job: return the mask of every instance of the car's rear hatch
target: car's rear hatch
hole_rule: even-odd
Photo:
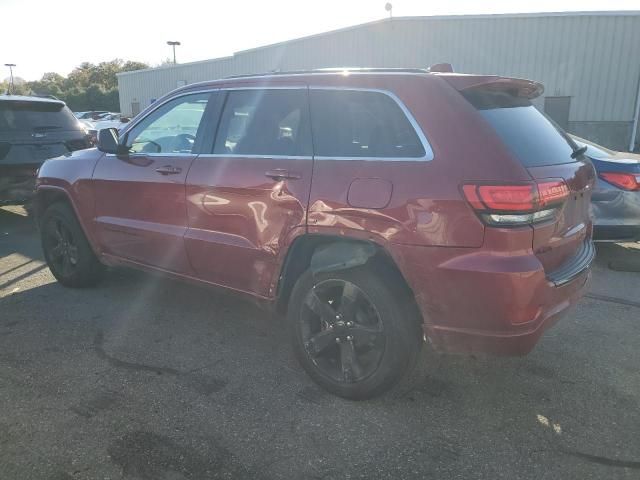
[[[32,166],[41,164],[44,160],[76,150],[88,147],[86,134],[76,119],[63,102],[28,100],[11,100],[1,99],[0,104],[0,167]]]
[[[535,209],[551,213],[527,224],[533,229],[532,248],[548,275],[570,264],[573,259],[579,259],[585,248],[590,249],[591,225],[589,206],[595,175],[592,165],[584,156],[575,153],[578,147],[557,125],[534,107],[530,100],[542,93],[542,86],[538,83],[525,80],[496,77],[451,76],[447,78],[477,110],[480,115],[491,125],[501,140],[532,177],[533,188]]]

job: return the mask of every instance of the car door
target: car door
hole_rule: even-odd
[[[190,273],[190,267],[185,250],[183,236],[186,230],[185,180],[190,167],[196,157],[202,142],[205,113],[209,100],[216,93],[207,92],[182,95],[162,104],[135,124],[126,134],[122,141],[129,147],[129,153],[124,155],[107,154],[99,162],[94,172],[93,181],[95,197],[95,224],[102,253],[177,273]]]
[[[212,154],[202,155],[195,160],[187,178],[187,195],[188,227],[185,237],[185,244],[190,261],[198,276],[210,282],[261,296],[271,296],[277,274],[278,258],[286,244],[285,238],[297,227],[304,228],[312,173],[312,150],[306,85],[292,87],[231,89],[224,92],[225,100]]]

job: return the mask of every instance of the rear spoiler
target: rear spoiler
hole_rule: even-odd
[[[518,97],[532,99],[541,95],[544,91],[544,87],[541,83],[524,79],[494,76],[488,76],[452,74],[439,75],[459,91],[483,90],[508,92]]]

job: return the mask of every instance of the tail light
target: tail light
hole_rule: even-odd
[[[602,172],[598,174],[602,179],[611,184],[615,186],[624,190],[632,191],[636,191],[640,190],[640,174],[635,174],[616,172]]]
[[[518,226],[541,222],[553,218],[569,195],[569,188],[563,180],[550,180],[542,182],[515,185],[487,184],[466,184],[461,188],[467,200],[485,223],[497,226]]]

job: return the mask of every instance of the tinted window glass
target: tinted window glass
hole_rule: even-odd
[[[213,153],[222,154],[253,155],[272,156],[276,155],[295,156],[312,154],[308,121],[306,89],[289,90],[251,90],[229,91],[219,128]]]
[[[329,90],[311,90],[312,123],[315,153],[319,156],[336,157],[362,157],[419,158],[426,154],[415,130],[398,104],[387,95],[377,92]]]
[[[517,97],[505,92],[495,92],[477,91],[464,94],[466,99],[477,108],[480,113],[495,130],[501,139],[524,166],[528,167],[566,163],[576,161],[570,157],[574,150],[566,134],[549,119],[532,105],[528,99]]]
[[[0,101],[0,131],[27,131],[32,132],[45,131],[78,130],[80,129],[77,119],[65,105],[51,102],[19,101]]]
[[[210,95],[206,94],[197,94],[180,97],[164,105],[144,119],[129,132],[127,139],[127,143],[132,153],[191,153],[193,149],[200,124]]]

